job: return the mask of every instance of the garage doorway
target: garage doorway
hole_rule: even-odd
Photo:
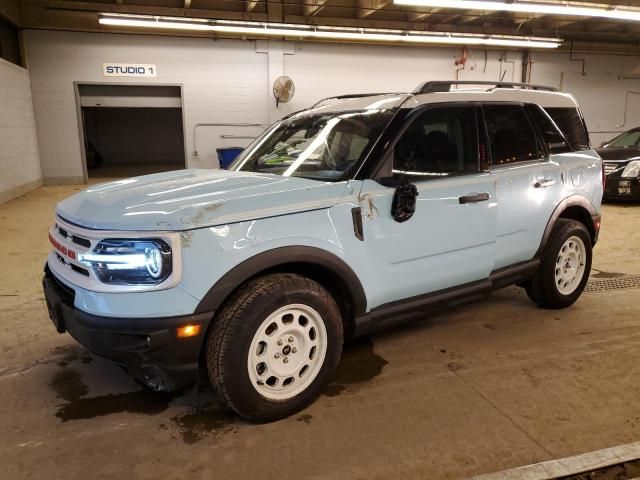
[[[80,124],[85,180],[122,178],[181,169],[185,168],[186,164],[182,94],[181,86],[170,85],[152,86],[77,83],[76,88]]]

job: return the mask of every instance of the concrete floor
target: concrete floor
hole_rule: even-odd
[[[252,426],[220,409],[206,390],[199,395],[164,395],[145,391],[109,362],[91,357],[67,335],[57,335],[48,319],[40,287],[42,264],[49,247],[46,234],[56,202],[82,187],[46,187],[0,207],[0,260],[4,273],[0,280],[0,477],[9,479],[154,478],[174,479],[193,478],[312,478],[316,479],[461,478],[640,440],[640,288],[587,293],[571,308],[560,312],[537,309],[519,288],[508,288],[476,302],[347,346],[337,377],[317,402],[301,414],[270,425]],[[594,267],[603,279],[615,273],[640,274],[640,206],[608,205],[604,207],[602,238],[595,252]],[[197,401],[205,406],[203,412],[193,409]]]

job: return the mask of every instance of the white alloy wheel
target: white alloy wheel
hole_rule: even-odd
[[[327,350],[327,331],[321,316],[315,309],[303,304],[292,304],[280,308],[267,317],[257,330],[250,345],[247,362],[249,377],[253,386],[263,397],[273,400],[286,400],[294,397],[310,386],[322,368]]]
[[[560,249],[556,260],[555,271],[555,283],[558,290],[562,295],[570,295],[578,288],[585,274],[586,250],[583,240],[577,236],[570,236],[564,243]]]

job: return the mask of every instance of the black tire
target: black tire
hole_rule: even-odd
[[[568,307],[574,303],[580,296],[585,287],[589,277],[592,261],[592,248],[591,237],[586,227],[580,222],[568,219],[559,219],[542,255],[540,269],[535,277],[523,285],[529,298],[543,308],[560,309]],[[586,256],[584,260],[584,271],[582,279],[574,291],[566,295],[560,292],[555,280],[556,263],[560,250],[566,241],[573,236],[580,238],[584,244]]]
[[[209,332],[206,347],[206,359],[208,375],[214,388],[223,402],[241,416],[254,423],[263,423],[277,420],[292,415],[312,403],[321,393],[323,388],[335,371],[340,359],[343,341],[343,325],[339,309],[331,295],[317,282],[296,274],[270,274],[250,281],[241,287],[225,302]],[[284,400],[275,400],[265,397],[253,386],[248,371],[249,350],[255,334],[266,319],[280,308],[292,304],[302,304],[312,308],[319,313],[326,329],[327,345],[324,361],[312,383],[294,397]]]

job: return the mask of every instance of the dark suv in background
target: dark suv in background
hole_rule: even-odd
[[[601,147],[596,150],[603,160],[606,176],[606,183],[604,195],[604,199],[635,200],[640,200],[640,126],[621,134],[608,142],[603,143]]]

